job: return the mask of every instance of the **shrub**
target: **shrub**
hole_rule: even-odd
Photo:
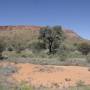
[[[85,43],[80,43],[78,46],[78,51],[79,51],[84,55],[88,55],[88,54],[90,51],[90,44],[83,42]]]
[[[66,90],[90,90],[90,86],[87,86],[83,85],[85,86],[75,87],[71,87]]]
[[[21,52],[20,55],[20,56],[25,58],[28,57],[33,57],[33,55],[32,51],[28,50],[25,50]]]
[[[66,53],[63,53],[59,55],[60,62],[61,61],[66,61],[67,57]]]
[[[86,57],[87,62],[90,63],[90,52]]]
[[[22,41],[17,39],[12,42],[12,46],[17,53],[20,53],[23,49],[24,51],[25,46],[22,42],[24,41]]]
[[[8,50],[9,51],[13,51],[13,48],[9,47]]]
[[[30,50],[31,48],[33,52],[37,52],[45,49],[45,44],[44,43],[37,40],[38,41],[33,41],[29,46]]]
[[[19,87],[20,89],[21,90],[33,90],[31,86],[24,82],[22,82]]]
[[[2,54],[5,48],[5,43],[2,36],[1,38],[0,36],[0,59],[4,59],[3,58]]]
[[[75,84],[79,87],[80,86],[84,86],[85,84],[85,82],[81,80],[80,80]]]
[[[57,54],[56,52],[57,56],[57,58],[58,56],[60,61],[65,61],[67,57],[68,53],[67,55],[67,51],[63,46],[59,48]]]
[[[29,45],[29,43],[33,42],[32,41],[37,39],[38,37],[37,36],[38,34],[37,33],[32,31],[33,30],[14,30],[16,31],[11,31],[9,33],[9,31],[1,34],[5,35],[3,36],[8,38],[5,38],[5,39],[7,43],[7,50],[12,51],[13,50],[17,52],[18,53],[19,53],[23,50],[27,49]],[[7,33],[7,34],[6,35],[6,33]],[[37,34],[37,35],[36,36],[36,34]]]

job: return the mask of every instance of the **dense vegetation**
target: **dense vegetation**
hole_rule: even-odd
[[[88,54],[90,51],[90,45],[88,43],[82,42],[84,43],[80,43],[78,46],[78,50],[84,55],[88,55]]]
[[[62,65],[62,64],[66,65],[70,64],[71,65],[87,65],[89,60],[90,54],[90,44],[86,42],[80,41],[75,42],[68,39],[65,35],[63,31],[61,26],[53,26],[55,27],[51,27],[41,28],[41,30],[34,30],[36,31],[28,30],[18,30],[4,31],[0,31],[0,58],[3,59],[3,58],[5,59],[7,58],[9,60],[13,58],[14,58],[13,62],[17,57],[16,61],[18,58],[33,58],[29,60],[27,59],[26,62],[29,62],[39,64],[53,64]]]
[[[54,54],[57,50],[58,48],[59,50],[60,44],[61,46],[63,39],[64,41],[64,36],[62,35],[64,35],[61,27],[60,26],[56,26],[52,28],[48,27],[44,28],[45,29],[40,30],[40,34],[39,38],[41,39],[44,44],[46,49],[48,48],[49,52],[49,54],[53,53]]]
[[[9,31],[0,31],[0,60],[7,60],[13,62],[28,62],[38,64],[47,64],[64,65],[77,65],[90,66],[90,44],[82,41],[78,42],[71,41],[66,38],[61,26],[53,26],[55,27],[50,27],[42,28],[42,29],[38,31],[26,30],[19,30],[13,31],[15,30]],[[10,84],[7,80],[8,73],[13,73],[17,71],[15,67],[8,66],[10,67],[3,67],[5,68],[0,67],[0,73],[1,71],[0,78],[1,76],[0,85],[0,90],[34,90],[34,89],[26,85],[25,83],[23,84],[18,85],[18,86],[13,82],[14,83],[12,86],[14,87],[9,86],[12,82]],[[68,90],[90,90],[90,87],[82,85],[83,86],[74,87],[70,87],[70,89]],[[37,89],[35,89],[36,90],[41,90],[43,89],[41,88]],[[44,89],[43,87],[44,90],[48,90],[49,89]],[[80,85],[81,85],[80,81],[79,84]],[[20,58],[22,59],[19,59]]]

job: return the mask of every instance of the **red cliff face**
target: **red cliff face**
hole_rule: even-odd
[[[2,31],[9,30],[36,30],[34,31],[39,30],[43,27],[39,26],[27,26],[23,25],[19,25],[17,26],[0,26],[0,30]],[[71,30],[67,29],[69,30],[64,29],[63,31],[64,31],[66,38],[73,41],[74,39],[76,41],[81,39],[81,37],[76,33]]]
[[[41,27],[39,26],[25,26],[21,25],[23,26],[0,26],[0,30],[40,30]]]

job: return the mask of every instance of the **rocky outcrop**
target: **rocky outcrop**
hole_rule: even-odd
[[[43,27],[39,26],[29,26],[23,25],[19,25],[17,26],[0,26],[0,30],[2,31],[6,31],[10,30],[8,31],[15,30],[30,30],[37,31],[41,29]],[[76,41],[77,43],[77,41],[82,39],[79,35],[72,30],[67,29],[63,29],[64,32],[67,39],[69,40]]]
[[[27,26],[21,25],[19,26],[0,26],[0,30],[40,30],[41,27],[39,26]]]

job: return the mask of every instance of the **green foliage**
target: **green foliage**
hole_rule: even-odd
[[[15,49],[17,53],[19,53],[26,48],[27,42],[24,40],[25,39],[21,37],[23,36],[15,34],[13,37],[13,40],[11,40],[11,44],[14,49]],[[26,44],[26,45],[25,46],[25,44]]]
[[[47,27],[41,30],[40,31],[40,35],[39,40],[40,38],[43,42],[44,44],[45,42],[46,47],[49,51],[50,55],[51,53],[55,53],[57,49],[58,49],[61,44],[61,43],[64,39],[64,37],[62,29],[60,26],[53,26],[55,27],[50,28],[52,27]]]
[[[62,53],[62,55],[61,53],[59,57],[60,61],[66,61],[67,57],[67,54],[66,53]]]
[[[76,87],[78,86],[74,87],[71,87],[66,90],[90,90],[90,86],[84,86],[86,85],[82,86]]]
[[[3,58],[2,54],[5,48],[5,43],[3,39],[4,38],[0,36],[0,59],[4,59]]]
[[[83,55],[81,55],[83,54],[78,51],[74,51],[72,52],[68,51],[67,54],[68,58],[84,58],[86,57]]]
[[[4,50],[4,45],[2,43],[4,42],[0,42],[0,52],[3,52]]]
[[[37,41],[33,41],[29,46],[29,47],[34,53],[40,51],[44,50],[45,48],[45,44],[42,42],[38,40]]]
[[[75,84],[79,87],[80,86],[84,86],[85,84],[85,82],[81,80],[80,80]]]
[[[10,31],[0,32],[0,39],[3,39],[1,40],[5,42],[4,46],[5,45],[6,50],[13,51],[15,51],[19,53],[23,50],[27,49],[29,47],[29,43],[33,42],[32,41],[37,39],[38,38],[38,34],[37,33],[30,30],[17,30],[13,31]],[[2,37],[4,38],[1,38]]]
[[[90,63],[90,52],[86,57],[87,62]]]
[[[78,51],[79,51],[84,55],[88,55],[88,54],[90,51],[90,44],[86,43],[80,43],[78,46]]]
[[[19,87],[20,89],[21,90],[33,90],[31,86],[24,82],[22,82]]]
[[[64,46],[62,45],[58,50],[58,52],[56,54],[57,56],[60,61],[66,61],[67,57],[67,52]]]

